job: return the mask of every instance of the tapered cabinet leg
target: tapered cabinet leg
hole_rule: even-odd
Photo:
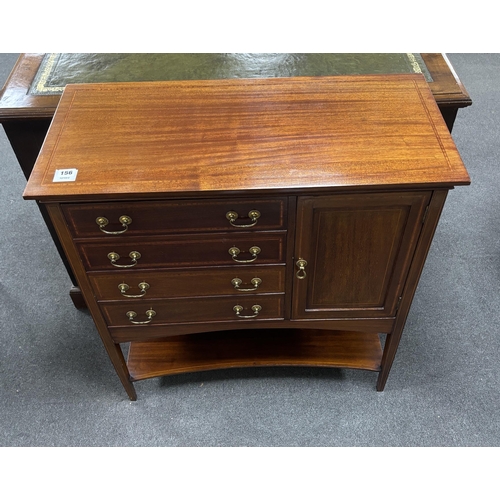
[[[432,240],[443,207],[447,196],[448,190],[436,190],[434,192],[425,217],[422,230],[413,259],[412,265],[409,272],[399,308],[397,314],[397,318],[392,332],[387,336],[383,353],[381,367],[376,387],[378,391],[383,391],[398,348],[402,333],[410,307]]]
[[[384,348],[381,365],[381,370],[379,374],[376,387],[377,391],[383,391],[397,351],[401,337],[402,332],[402,328],[399,328],[398,331],[394,331],[387,336]]]
[[[136,393],[135,388],[132,383],[132,382],[129,381],[125,384],[123,384],[128,396],[131,401],[136,401],[137,399],[137,395]]]
[[[69,294],[72,301],[74,305],[77,309],[86,309],[87,307],[86,303],[84,299],[81,291],[79,287],[77,286],[73,286],[70,290]]]
[[[119,344],[114,344],[113,348],[109,349],[105,342],[105,346],[112,362],[125,390],[131,401],[137,401],[137,395],[133,384],[130,379],[130,375],[124,358],[123,353]]]

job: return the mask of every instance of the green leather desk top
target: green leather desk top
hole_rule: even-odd
[[[338,75],[404,73],[423,73],[428,82],[433,81],[423,60],[419,54],[398,54],[394,53],[378,54],[345,53],[335,54],[251,53],[191,54],[187,53],[123,54],[52,53],[46,54],[33,81],[29,92],[33,95],[61,94],[66,84],[73,83],[90,83],[113,82],[181,80],[203,80],[241,78],[256,78]]]

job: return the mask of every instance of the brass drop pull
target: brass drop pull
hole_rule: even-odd
[[[124,229],[120,231],[108,231],[104,229],[109,223],[109,220],[105,217],[97,217],[96,222],[98,224],[99,228],[103,233],[111,235],[115,235],[122,234],[128,230],[128,226],[132,223],[132,219],[127,215],[119,216],[119,222],[123,225]]]
[[[307,265],[307,261],[303,259],[299,258],[296,262],[296,266],[300,269],[296,272],[296,276],[298,279],[302,279],[306,278],[307,274],[306,273],[305,268]]]
[[[138,287],[141,291],[141,293],[137,295],[130,295],[125,293],[130,289],[129,284],[123,283],[117,286],[124,297],[131,298],[138,298],[143,297],[146,293],[146,292],[150,287],[149,283],[144,282],[138,283]]]
[[[231,247],[228,251],[234,261],[240,263],[249,263],[254,262],[257,258],[258,254],[262,251],[261,250],[258,246],[252,246],[249,250],[249,252],[252,256],[252,258],[247,260],[240,260],[236,258],[241,252],[240,248],[235,247]]]
[[[260,278],[252,278],[250,283],[254,287],[252,288],[241,288],[242,282],[243,281],[239,278],[232,278],[231,283],[236,290],[240,292],[251,292],[257,290],[260,285],[261,285],[262,281]],[[245,284],[244,286],[250,286]]]
[[[258,210],[252,210],[248,213],[248,217],[251,221],[251,224],[235,224],[236,220],[240,217],[238,213],[234,211],[230,211],[226,213],[226,217],[229,221],[232,226],[240,228],[248,228],[252,227],[256,225],[261,214]]]
[[[237,317],[241,319],[249,319],[257,317],[259,313],[262,309],[262,306],[258,305],[252,305],[251,310],[255,313],[252,315],[244,315],[246,316],[241,315],[241,311],[242,312],[244,308],[243,307],[239,305],[234,305],[233,310],[236,314]]]
[[[137,260],[141,257],[140,253],[136,251],[133,251],[129,253],[129,257],[132,259],[131,264],[124,265],[116,264],[116,262],[120,257],[120,255],[115,252],[110,252],[107,256],[111,262],[112,265],[116,267],[123,268],[129,268],[134,266],[137,264]]]
[[[147,324],[151,322],[153,317],[157,314],[156,313],[153,309],[148,309],[145,314],[148,319],[145,321],[134,321],[134,317],[135,319],[137,317],[137,313],[134,311],[127,311],[126,315],[130,322],[134,324],[139,325]]]

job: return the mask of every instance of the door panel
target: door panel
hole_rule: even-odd
[[[391,316],[395,314],[398,301],[421,228],[424,211],[430,200],[430,192],[405,192],[307,197],[299,197],[298,205],[295,264],[299,258],[306,261],[305,278],[295,265],[293,315],[294,319],[338,317],[360,317]]]

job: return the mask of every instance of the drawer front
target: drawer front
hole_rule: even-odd
[[[243,321],[257,321],[261,319],[284,319],[283,307],[284,299],[284,294],[268,295],[256,295],[249,296],[225,297],[188,298],[164,300],[155,300],[135,302],[101,303],[100,307],[109,326],[128,326],[147,329],[149,325],[184,323]],[[142,324],[133,324],[127,315],[128,311],[137,314],[131,320]],[[147,311],[154,310],[154,316],[148,318]]]
[[[257,230],[277,230],[286,228],[286,217],[287,197],[273,199],[198,201],[183,200],[179,201],[139,202],[118,203],[114,202],[94,204],[72,204],[62,205],[62,209],[71,232],[75,238],[86,237],[106,237],[107,232],[131,235],[153,235],[157,234],[230,231],[248,230],[248,225]],[[130,218],[121,220],[121,216]],[[97,222],[100,218],[101,227]],[[257,211],[259,217],[252,211]],[[114,237],[120,236],[114,233]]]
[[[229,265],[240,266],[251,263],[260,264],[283,263],[285,258],[285,251],[286,233],[263,233],[255,233],[196,235],[184,235],[159,238],[120,238],[113,241],[81,241],[76,243],[83,262],[87,270],[110,270],[210,266],[224,266]],[[237,249],[239,253],[235,255],[230,253],[230,249]]]
[[[191,270],[187,269],[164,271],[138,271],[103,273],[90,273],[88,276],[98,300],[128,300],[139,299],[144,302],[151,298],[167,298],[220,295],[247,295],[251,293],[279,293],[284,292],[285,272],[285,265],[274,266],[250,266]]]

